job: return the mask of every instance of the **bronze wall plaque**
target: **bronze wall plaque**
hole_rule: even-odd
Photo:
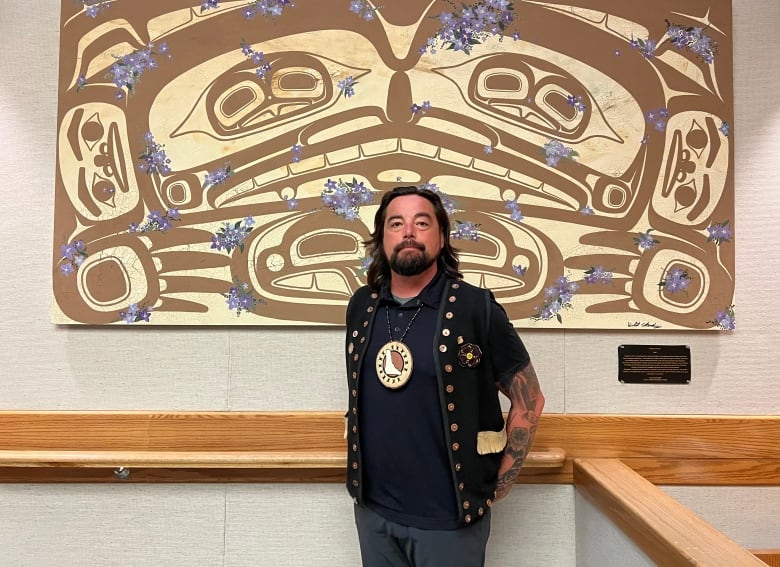
[[[690,347],[686,345],[620,345],[618,349],[618,378],[621,383],[657,383],[688,384],[691,379],[691,364]]]

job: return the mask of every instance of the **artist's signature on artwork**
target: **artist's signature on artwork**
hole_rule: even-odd
[[[630,328],[638,327],[647,328],[652,328],[659,329],[663,327],[659,324],[654,322],[629,321],[626,325]]]

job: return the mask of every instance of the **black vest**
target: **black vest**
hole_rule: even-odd
[[[480,520],[492,504],[505,441],[504,424],[496,382],[491,371],[490,354],[487,350],[492,293],[459,280],[447,280],[440,305],[437,329],[433,338],[435,351],[441,415],[447,442],[454,494],[457,500],[460,522],[464,527]],[[357,503],[362,503],[362,477],[358,427],[358,394],[362,359],[374,324],[379,294],[364,286],[356,291],[347,309],[346,365],[349,395],[349,409],[346,416],[346,432],[348,456],[347,473],[347,488]]]

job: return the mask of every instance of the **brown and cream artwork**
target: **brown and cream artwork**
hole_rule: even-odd
[[[734,330],[734,152],[731,3],[695,0],[543,2],[532,1],[306,0],[207,1],[62,0],[52,272],[54,323],[97,325],[343,325],[346,303],[364,282],[368,261],[364,249],[382,193],[400,185],[417,185],[439,192],[447,209],[464,280],[492,290],[516,327],[548,329]]]

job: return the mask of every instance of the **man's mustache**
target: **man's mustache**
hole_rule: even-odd
[[[425,248],[424,244],[420,243],[413,239],[404,240],[394,247],[394,252],[399,253],[402,249],[412,247],[425,252]]]

